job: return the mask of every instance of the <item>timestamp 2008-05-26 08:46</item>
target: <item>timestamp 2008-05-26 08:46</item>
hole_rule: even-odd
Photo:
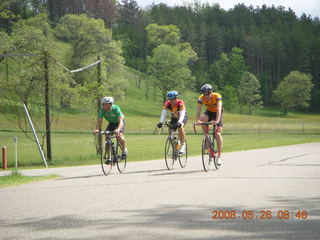
[[[242,211],[236,210],[213,210],[211,213],[211,218],[214,219],[267,219],[265,220],[272,219],[280,219],[284,220],[291,219],[307,219],[308,215],[308,211],[306,210],[298,210],[294,211],[290,210],[278,210],[274,211],[270,210],[240,210]]]

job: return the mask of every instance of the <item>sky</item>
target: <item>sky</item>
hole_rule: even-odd
[[[247,6],[253,5],[254,7],[259,6],[261,7],[264,4],[268,6],[274,5],[275,7],[282,6],[287,10],[291,8],[299,18],[303,12],[304,13],[313,17],[320,17],[320,0],[201,0],[202,3],[210,3],[208,4],[218,3],[220,7],[226,10],[233,8],[233,6],[239,3],[243,3]],[[162,2],[169,6],[182,5],[185,3],[189,3],[194,1],[190,0],[136,0],[136,1],[140,7],[144,8],[149,5],[153,3],[157,4]]]

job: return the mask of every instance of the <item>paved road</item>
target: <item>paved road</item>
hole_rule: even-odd
[[[0,240],[23,239],[131,239],[221,239],[231,240],[240,239],[320,239],[320,143],[297,145],[224,154],[224,166],[217,171],[206,173],[202,169],[200,157],[190,158],[186,169],[182,169],[177,166],[173,171],[167,171],[163,160],[129,163],[127,174],[118,174],[114,168],[113,174],[107,177],[101,174],[100,166],[79,167],[25,171],[24,175],[41,175],[54,172],[62,176],[57,179],[0,189]],[[236,219],[212,219],[214,210],[221,211],[236,211]],[[290,219],[277,219],[277,212],[289,209]],[[308,214],[307,219],[297,219],[294,214],[305,209]],[[254,211],[254,219],[242,219],[248,209]],[[260,219],[268,209],[272,214],[272,219]]]

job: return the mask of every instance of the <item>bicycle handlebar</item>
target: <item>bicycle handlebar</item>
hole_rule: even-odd
[[[202,125],[207,126],[213,125],[216,126],[211,122],[204,122],[200,123],[198,122],[194,122],[193,125],[193,129],[196,134],[197,132],[196,131],[196,127],[194,126],[198,125]]]
[[[105,135],[109,134],[113,134],[113,132],[109,131],[100,131],[99,134],[104,135],[102,134],[107,134]]]
[[[177,124],[171,124],[171,122],[167,121],[166,121],[162,124],[169,127],[173,127]]]
[[[99,135],[113,135],[114,133],[114,131],[100,131],[96,133]]]

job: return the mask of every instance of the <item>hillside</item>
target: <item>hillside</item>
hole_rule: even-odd
[[[162,110],[162,100],[158,89],[149,89],[149,99],[146,99],[146,81],[148,80],[136,71],[126,67],[120,72],[110,77],[125,79],[128,83],[125,89],[125,97],[115,102],[121,107],[126,119],[126,133],[149,133],[153,132]],[[307,132],[320,132],[320,114],[311,114],[291,113],[285,118],[281,117],[281,113],[276,109],[262,109],[257,111],[252,115],[241,115],[234,112],[232,113],[224,112],[224,132],[230,133],[237,132],[296,132],[300,133]],[[60,108],[52,110],[55,117],[52,127],[52,131],[79,132],[91,131],[95,126],[96,116],[94,107],[81,106],[78,104],[72,104],[70,109],[66,109]],[[16,118],[12,112],[9,106],[0,105],[0,130],[19,130]],[[185,101],[189,117],[189,122],[187,128],[188,133],[193,131],[191,125],[195,118],[196,100],[200,93],[188,91],[181,93],[180,98]],[[38,121],[39,128],[44,130],[44,119]],[[136,87],[136,81],[139,77],[142,78],[140,88]]]
[[[240,115],[236,113],[224,113],[224,152],[236,151],[250,149],[320,141],[320,115],[291,113],[285,118],[280,117],[280,112],[273,109],[263,109],[258,111],[253,115]],[[141,88],[137,88],[135,82],[139,74],[133,70],[126,68],[123,72],[118,72],[114,77],[126,79],[128,83],[125,92],[125,98],[116,102],[121,107],[126,119],[126,137],[131,161],[158,159],[163,158],[163,146],[167,135],[151,135],[154,131],[162,109],[162,101],[158,90],[151,91],[148,101],[145,97],[146,87],[146,80],[142,79]],[[99,162],[94,148],[95,141],[91,132],[95,125],[96,117],[94,107],[83,106],[72,104],[70,109],[51,109],[58,118],[52,124],[52,137],[53,159],[50,165],[55,166],[98,164]],[[0,146],[7,146],[8,152],[9,166],[15,166],[15,146],[13,142],[13,137],[18,137],[18,156],[19,166],[43,166],[35,143],[29,140],[19,129],[16,118],[11,108],[0,101]],[[187,125],[188,152],[190,156],[200,154],[201,135],[193,135],[192,123],[195,115],[196,99],[199,93],[191,92],[181,93],[181,98],[185,101],[189,115],[189,121]],[[44,130],[44,118],[37,121],[40,129]]]

